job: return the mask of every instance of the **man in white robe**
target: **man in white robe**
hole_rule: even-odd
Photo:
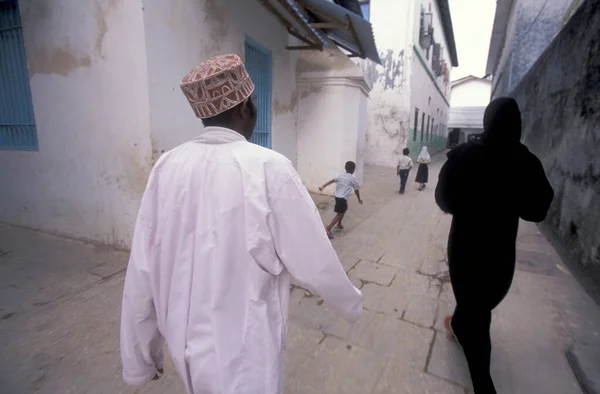
[[[158,160],[150,176],[137,219],[123,296],[121,328],[121,351],[124,381],[134,385],[141,385],[158,376],[163,368],[163,345],[165,340],[177,370],[189,393],[216,394],[277,394],[283,392],[283,365],[291,276],[303,286],[321,296],[329,307],[351,322],[358,320],[362,310],[362,294],[349,281],[327,237],[316,207],[289,160],[277,153],[247,142],[256,124],[257,113],[254,85],[237,55],[224,55],[198,65],[182,80],[181,87],[196,115],[204,121],[205,128],[197,138],[166,153]]]

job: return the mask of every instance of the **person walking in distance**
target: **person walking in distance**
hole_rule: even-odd
[[[419,184],[419,191],[423,190],[428,182],[429,170],[429,165],[431,162],[431,158],[428,152],[428,148],[424,145],[417,159],[417,163],[419,164],[416,177],[415,182]]]
[[[511,98],[499,98],[490,103],[484,112],[484,132],[480,141],[474,141],[461,144],[448,153],[448,158],[441,170],[435,193],[436,202],[443,211],[453,215],[448,244],[448,257],[450,278],[457,305],[452,316],[446,317],[445,321],[448,337],[457,340],[463,349],[467,360],[475,394],[495,394],[496,390],[490,374],[491,341],[490,334],[492,311],[508,293],[514,276],[517,232],[520,219],[533,222],[540,222],[544,220],[554,196],[540,160],[521,143],[521,115],[516,101]]]
[[[129,384],[141,385],[163,372],[163,345],[165,340],[177,371],[189,394],[281,394],[283,390],[283,366],[291,280],[292,276],[305,288],[318,295],[335,311],[350,322],[358,321],[362,310],[362,293],[352,285],[324,231],[319,212],[290,161],[274,151],[249,143],[257,120],[257,101],[253,83],[238,55],[222,55],[201,63],[182,79],[181,88],[196,116],[202,119],[205,126],[196,138],[162,155],[151,172],[136,222],[123,293],[121,324],[121,354],[124,380]]]
[[[363,204],[360,194],[359,185],[354,175],[356,164],[349,160],[345,165],[346,172],[322,186],[318,188],[321,192],[328,186],[336,182],[335,201],[334,213],[336,213],[329,226],[326,227],[326,232],[330,240],[334,238],[331,232],[334,227],[337,223],[337,228],[341,230],[343,229],[342,221],[348,209],[348,200],[351,193],[355,191],[359,204]]]
[[[404,148],[403,153],[399,160],[397,168],[397,174],[400,178],[400,188],[399,193],[404,194],[410,171],[413,166],[413,160],[409,157],[410,151],[408,148]]]

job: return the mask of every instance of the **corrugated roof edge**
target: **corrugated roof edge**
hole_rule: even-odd
[[[451,16],[449,6],[448,0],[436,0],[439,7],[440,12],[445,36],[450,54],[452,64],[454,67],[458,67],[458,61],[456,45],[454,36]]]

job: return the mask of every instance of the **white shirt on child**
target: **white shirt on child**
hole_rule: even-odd
[[[400,170],[404,170],[409,169],[413,166],[413,162],[411,158],[408,156],[402,155],[399,160],[398,165]]]
[[[337,198],[341,198],[348,199],[353,190],[359,190],[359,185],[356,179],[352,174],[348,173],[344,173],[335,179],[336,185],[336,190],[334,196]]]

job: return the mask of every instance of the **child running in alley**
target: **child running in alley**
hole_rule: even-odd
[[[410,170],[411,170],[413,166],[413,160],[409,157],[410,151],[408,148],[403,148],[403,155],[400,157],[397,168],[397,176],[399,176],[401,181],[399,193],[404,194]]]
[[[322,186],[318,188],[321,191],[328,186],[336,182],[335,201],[335,206],[334,211],[336,215],[326,229],[329,240],[334,238],[331,231],[336,224],[338,229],[343,229],[342,221],[348,209],[348,199],[353,190],[355,191],[359,204],[364,204],[360,196],[359,185],[354,175],[356,164],[349,160],[345,165],[346,172]]]

